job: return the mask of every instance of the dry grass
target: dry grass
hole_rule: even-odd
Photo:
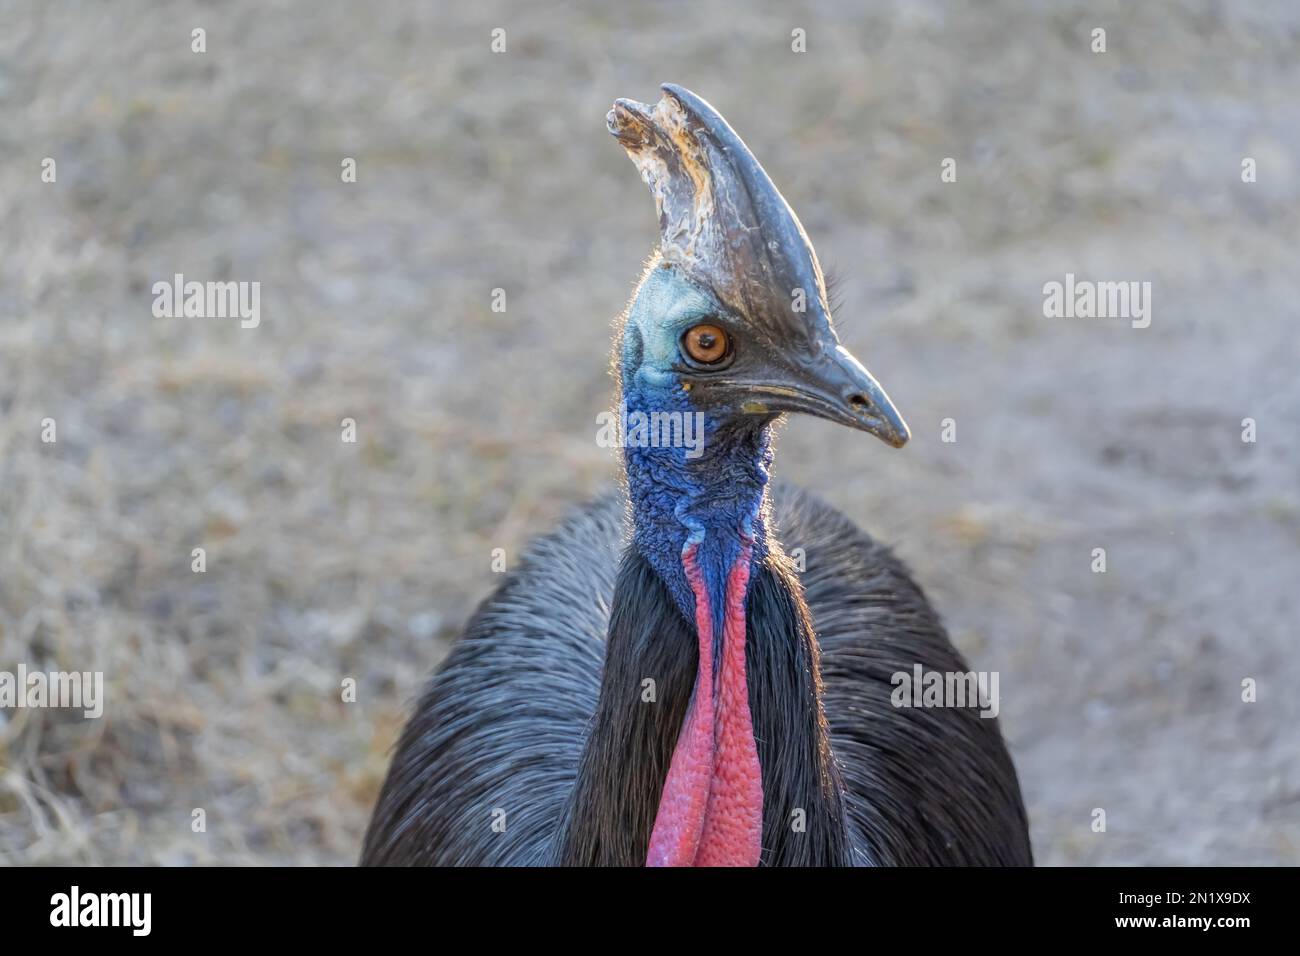
[[[1300,545],[1295,237],[1300,234],[1300,16],[1291,4],[1183,4],[1180,13],[1124,3],[846,4],[638,7],[614,15],[591,5],[235,4],[4,4],[0,10],[0,665],[105,671],[109,704],[98,722],[55,711],[0,711],[0,860],[21,863],[350,863],[409,698],[478,599],[492,587],[491,548],[510,554],[613,475],[616,462],[593,442],[596,412],[609,404],[608,333],[654,236],[652,204],[602,124],[613,97],[653,98],[658,81],[681,81],[716,103],[754,147],[846,284],[842,334],[898,399],[918,438],[900,455],[803,420],[785,428],[777,471],[817,490],[896,546],[915,567],[978,668],[1002,671],[1003,721],[1021,770],[1040,858],[1046,863],[1300,862],[1300,659],[1294,654]],[[1064,274],[1155,282],[1152,329],[1042,319],[1041,285]],[[152,318],[150,286],[174,275],[262,282],[262,323]],[[1108,27],[1110,53],[1086,52],[1091,26]],[[1236,440],[1242,417],[1259,419],[1258,445]],[[1241,156],[1258,158],[1259,183],[1238,181]],[[1238,702],[1243,676],[1259,678],[1259,703]],[[958,157],[958,183],[939,184],[942,157]],[[493,26],[508,29],[509,53],[488,53]],[[1108,548],[1109,574],[1088,571],[1094,546]],[[341,157],[358,158],[359,182],[340,183]],[[209,53],[189,52],[191,27],[206,27]],[[791,28],[808,30],[808,54],[789,53]],[[1094,806],[1108,809],[1108,834],[1088,830]],[[958,443],[939,442],[939,421],[957,418]],[[58,183],[39,182],[43,156],[57,158]],[[39,442],[42,418],[57,419],[58,444]],[[489,310],[491,288],[508,290],[508,312]],[[190,572],[192,548],[207,548],[208,572]],[[358,421],[357,444],[340,442],[342,418]],[[358,681],[358,703],[340,701],[343,678]],[[190,832],[195,807],[207,811],[207,833]]]

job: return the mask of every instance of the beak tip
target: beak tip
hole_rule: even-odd
[[[901,449],[907,444],[911,437],[910,432],[906,425],[900,422],[896,425],[892,423],[886,423],[873,427],[866,428],[869,432],[879,438],[892,448]]]

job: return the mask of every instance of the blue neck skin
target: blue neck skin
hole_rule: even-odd
[[[704,412],[703,446],[697,458],[688,457],[685,447],[625,447],[624,458],[633,522],[633,542],[665,583],[676,604],[688,621],[695,622],[695,598],[683,566],[683,552],[690,543],[696,545],[695,560],[709,592],[715,639],[721,635],[728,576],[746,543],[751,543],[750,565],[761,563],[768,549],[764,502],[772,454],[770,421],[758,418],[735,420]],[[677,381],[655,381],[662,376],[629,368],[625,356],[622,398],[629,412],[677,412],[687,416],[700,411]]]

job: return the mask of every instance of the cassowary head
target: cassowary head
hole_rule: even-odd
[[[642,393],[687,392],[691,404],[725,418],[747,416],[770,418],[782,412],[804,412],[867,431],[898,448],[910,438],[908,428],[886,393],[861,363],[839,343],[831,318],[823,275],[814,251],[798,219],[739,136],[709,103],[679,86],[667,83],[655,107],[620,98],[607,116],[607,126],[635,162],[655,197],[662,238],[659,257],[639,286],[624,332],[622,358],[625,391],[632,384]]]

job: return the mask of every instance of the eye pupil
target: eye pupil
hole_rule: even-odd
[[[691,328],[683,338],[683,348],[690,359],[701,364],[716,364],[728,356],[728,338],[726,332],[716,325],[703,324]]]

